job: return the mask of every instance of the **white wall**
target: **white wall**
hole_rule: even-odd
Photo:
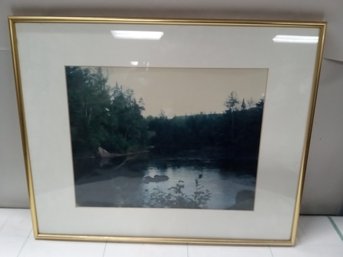
[[[11,53],[7,50],[0,50],[0,206],[20,207],[24,207],[28,206],[28,200],[23,157],[22,152],[18,117],[17,110],[15,90],[13,75],[11,61]]]
[[[0,5],[0,206],[15,207],[24,207],[28,205],[23,158],[21,148],[19,128],[7,26],[7,16],[14,15],[106,16],[157,17],[184,17],[264,19],[289,19],[293,20],[314,19],[328,21],[328,30],[325,57],[336,60],[343,61],[343,16],[341,12],[343,8],[343,0],[321,0],[317,1],[295,0],[284,1],[256,0],[241,1],[237,0],[230,1],[222,0],[177,0],[173,1],[137,0],[98,1],[88,0],[68,0],[50,1],[38,0],[34,1],[16,0],[1,0]],[[343,64],[335,61],[325,60],[320,84],[307,173],[304,191],[303,213],[337,213],[343,210],[343,160],[342,156],[343,144],[343,138],[341,134],[343,130],[343,102],[341,98],[343,94]]]
[[[314,213],[318,214],[337,213],[343,214],[343,112],[343,62],[338,62],[326,60],[323,64],[317,102],[308,163],[307,171],[304,188],[302,212],[310,214]]]

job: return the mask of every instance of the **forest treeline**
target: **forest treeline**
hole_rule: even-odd
[[[162,153],[174,153],[178,151],[208,149],[224,149],[228,159],[236,158],[257,158],[261,127],[264,100],[260,99],[256,104],[250,99],[247,103],[244,99],[240,100],[235,92],[231,92],[223,104],[227,109],[222,113],[205,114],[201,113],[193,115],[177,116],[169,118],[162,113],[157,117],[143,117],[144,103],[142,99],[136,101],[133,90],[125,89],[120,85],[109,87],[108,82],[100,68],[91,68],[68,66],[66,72],[73,153],[77,155],[95,155],[99,146],[110,152],[119,153],[125,153],[146,150]]]

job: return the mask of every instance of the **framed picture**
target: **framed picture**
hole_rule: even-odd
[[[79,240],[125,242],[214,244],[280,245],[291,245],[295,242],[303,180],[306,166],[326,25],[322,22],[152,19],[57,17],[10,17],[9,21],[22,136],[34,230],[36,239]]]

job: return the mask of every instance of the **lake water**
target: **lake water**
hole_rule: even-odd
[[[207,159],[197,159],[186,157],[179,157],[154,156],[150,155],[137,158],[124,158],[120,160],[111,160],[83,159],[74,164],[74,168],[77,173],[75,190],[77,206],[120,207],[169,208],[193,208],[216,209],[253,210],[256,179],[255,173],[250,170],[234,170],[221,167],[219,160]]]

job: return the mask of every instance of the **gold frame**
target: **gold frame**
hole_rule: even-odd
[[[70,17],[12,16],[8,18],[11,43],[18,109],[20,122],[23,152],[24,156],[28,188],[34,235],[36,239],[56,240],[120,242],[139,243],[186,244],[232,245],[271,246],[291,246],[295,244],[299,218],[301,198],[310,143],[311,134],[318,87],[320,75],[321,63],[323,56],[323,51],[326,28],[326,22],[319,21],[295,22],[297,21],[255,20],[220,20],[198,19],[167,19],[113,18]],[[32,174],[26,124],[25,109],[23,102],[23,95],[22,91],[19,60],[16,33],[16,23],[82,23],[113,24],[131,24],[186,25],[227,26],[272,27],[285,27],[314,28],[319,29],[319,38],[315,63],[315,69],[312,88],[309,112],[307,118],[305,140],[301,160],[301,168],[299,175],[291,233],[291,237],[287,240],[234,239],[200,238],[150,237],[137,237],[107,236],[99,235],[95,236],[81,235],[45,234],[39,232],[38,220]]]

